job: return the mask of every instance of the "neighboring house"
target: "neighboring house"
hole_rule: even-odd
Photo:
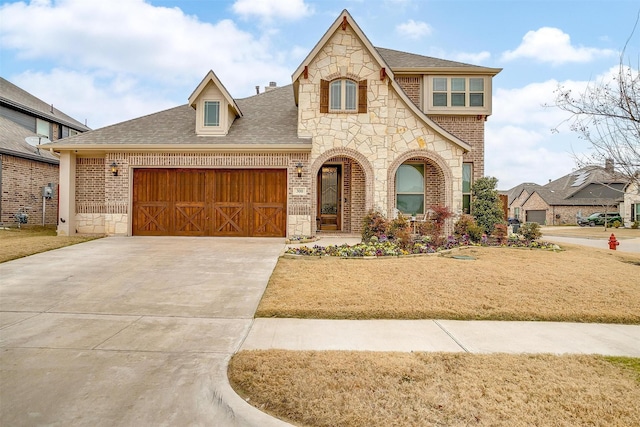
[[[211,70],[188,98],[188,104],[90,132],[48,145],[61,155],[60,233],[93,232],[122,235],[270,236],[312,235],[318,233],[360,233],[365,213],[374,209],[392,217],[397,208],[406,215],[426,213],[431,205],[445,205],[458,215],[469,207],[471,182],[484,174],[484,122],[491,113],[492,79],[501,69],[482,67],[374,47],[345,9],[292,75],[292,84],[281,87],[271,83],[268,91],[248,98],[234,99]]]
[[[624,195],[624,201],[620,209],[620,213],[624,220],[625,226],[629,227],[635,223],[636,221],[640,223],[640,188],[637,183],[632,183],[627,189]]]
[[[579,216],[585,217],[596,212],[620,212],[628,184],[614,173],[612,163],[608,162],[605,167],[585,167],[562,177],[545,185],[539,185],[532,183],[523,183],[507,191],[509,207],[509,217],[517,218],[522,222],[535,222],[546,225],[567,225],[576,224]]]
[[[44,225],[57,224],[59,165],[58,157],[45,149],[39,149],[35,146],[40,142],[54,141],[75,134],[90,130],[84,125],[11,83],[0,76],[0,225],[18,225],[16,214],[26,213],[29,218],[27,224]],[[51,197],[43,197],[43,187],[51,187]],[[27,137],[32,143],[28,144]]]

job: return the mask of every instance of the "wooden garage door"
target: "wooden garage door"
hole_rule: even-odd
[[[133,203],[133,235],[209,236],[248,236],[285,237],[287,183],[286,170],[217,170],[183,169],[135,169],[134,174]]]

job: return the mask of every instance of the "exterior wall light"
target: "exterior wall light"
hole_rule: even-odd
[[[296,170],[298,177],[302,177],[302,172],[303,166],[301,162],[298,162],[297,166],[296,164]]]
[[[113,176],[118,176],[118,166],[115,161],[110,165],[110,166]]]

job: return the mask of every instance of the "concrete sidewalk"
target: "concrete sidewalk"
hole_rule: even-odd
[[[258,318],[254,320],[251,329],[240,350],[264,349],[378,351],[427,352],[507,353],[596,354],[615,356],[640,357],[640,325],[627,325],[551,322],[469,321],[443,320],[343,320]]]

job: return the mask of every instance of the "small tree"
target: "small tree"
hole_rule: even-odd
[[[482,227],[487,235],[491,235],[496,224],[501,224],[505,222],[502,206],[496,186],[498,181],[496,177],[484,177],[477,180],[472,187],[472,192],[473,198],[471,204],[471,208],[472,214],[478,225]]]

